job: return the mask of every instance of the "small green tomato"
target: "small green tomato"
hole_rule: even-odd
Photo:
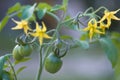
[[[20,56],[20,46],[18,45],[16,45],[13,50],[12,55],[13,53],[13,57],[14,59],[19,61],[23,59],[24,58],[21,54]]]
[[[46,71],[47,71],[51,73],[55,73],[59,71],[62,66],[62,60],[58,57],[52,52],[52,54],[51,52],[47,58],[46,57],[45,63],[45,67]]]
[[[27,45],[20,45],[20,54],[25,57],[30,56],[30,55],[32,52],[32,48],[30,44],[25,44]]]

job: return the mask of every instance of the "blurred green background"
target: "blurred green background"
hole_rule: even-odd
[[[99,45],[100,44],[94,44],[96,45],[91,45],[90,49],[86,50],[82,50],[79,48],[75,48],[69,51],[69,52],[63,59],[63,64],[62,68],[58,73],[54,74],[50,74],[44,70],[43,73],[42,77],[43,79],[41,80],[114,80],[114,77],[112,68],[110,63],[103,51]],[[101,6],[105,6],[106,7],[110,10],[115,10],[119,8],[120,8],[120,4],[119,6],[120,0],[69,0],[68,11],[67,13],[73,17],[77,14],[77,12],[81,11],[81,12],[92,6],[93,7],[96,9]],[[5,27],[0,33],[0,55],[3,55],[7,53],[11,53],[12,50],[15,45],[14,41],[16,36],[23,32],[21,31],[13,31],[12,32],[11,27],[14,27],[16,24],[13,23],[11,19]],[[15,67],[16,69],[24,65],[28,66],[28,68],[26,69],[18,75],[19,79],[20,80],[34,80],[37,70],[38,63],[37,54],[38,56],[38,51],[36,51],[31,55],[32,59],[26,63],[22,63]],[[40,2],[45,2],[51,5],[55,5],[56,3],[60,3],[63,1],[61,0],[1,0],[0,3],[0,19],[1,21],[6,14],[6,10],[7,12],[8,8],[15,4],[17,2],[19,2],[24,5],[29,4],[33,5],[32,4]],[[66,29],[62,29],[61,33],[64,34],[70,34],[75,38],[77,38],[81,35],[77,32]],[[111,26],[110,31],[115,31],[119,32],[120,30],[120,22],[114,20]],[[50,19],[48,16],[47,18],[43,19],[50,28],[54,28],[56,27],[54,23],[55,21]],[[116,15],[120,17],[120,14],[119,13]],[[16,16],[15,19],[17,19]],[[58,15],[60,16],[59,13]]]

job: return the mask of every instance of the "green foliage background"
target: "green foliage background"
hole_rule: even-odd
[[[7,13],[5,17],[1,20],[0,25],[0,31],[4,31],[4,27],[7,27],[10,26],[5,24],[9,24],[10,19],[15,15],[16,15],[21,19],[29,19],[34,20],[36,18],[33,13],[36,8],[37,16],[40,20],[46,15],[44,14],[54,15],[54,12],[58,10],[63,10],[65,13],[66,11],[67,0],[64,0],[62,4],[54,5],[53,7],[45,3],[41,3],[37,5],[37,8],[34,7],[36,7],[36,3],[32,5],[23,6],[19,3],[14,4],[11,8],[9,8]],[[98,45],[97,43],[97,45],[102,47],[105,52],[100,53],[104,56],[108,56],[104,58],[108,58],[110,61],[113,69],[114,69],[113,73],[115,73],[115,77],[119,80],[120,70],[120,62],[119,64],[120,56],[120,49],[119,51],[120,43],[120,34],[116,32],[114,32],[113,31],[112,36],[108,36],[99,40],[98,43],[101,43]],[[8,52],[5,50],[11,51],[13,46],[15,45],[14,42],[14,36],[11,36],[14,34],[15,36],[21,32],[16,33],[16,34],[9,32],[7,32],[11,34],[7,35],[6,30],[6,35],[3,37],[4,33],[0,33],[0,41],[2,46],[0,46],[1,55],[4,54],[1,52]],[[43,74],[45,78],[44,80],[49,79],[50,76],[51,80],[55,79],[60,80],[62,79],[67,80],[68,78],[68,80],[72,79],[71,80],[75,79],[76,80],[80,79],[79,75],[75,74],[76,75],[64,73],[64,71],[62,71],[62,72],[55,75],[56,76],[50,75],[49,77],[49,74],[45,72]],[[68,58],[68,63],[71,60],[71,64],[73,64],[73,68],[75,66],[79,66],[77,67],[81,66],[73,63],[71,59],[79,58],[80,57],[74,56],[76,55],[83,56],[82,51],[79,51],[79,49],[73,49],[67,58],[63,60],[67,60]],[[93,76],[83,77],[81,80],[90,80],[90,77],[91,77],[91,80],[96,80],[97,77],[97,80],[114,80],[114,76],[110,77],[112,73],[111,71],[111,74],[104,78],[104,77],[98,79],[97,76]],[[85,49],[85,51],[88,50],[89,47],[92,47],[85,41],[81,41],[78,39],[77,41],[76,39],[76,44],[79,44],[76,46],[80,46],[80,49]],[[90,54],[83,57],[88,57],[88,59],[91,58],[87,56],[93,56],[92,59],[101,54],[92,54],[92,53],[96,53],[101,51],[103,49],[98,50],[97,48],[93,47],[95,51],[90,52],[88,53]],[[4,61],[7,58],[2,56],[0,59],[3,62],[1,63],[0,61],[1,66],[0,70],[1,72],[3,68],[1,67],[4,65]],[[68,29],[72,29],[74,28],[72,27],[77,25],[72,25],[68,27],[70,28]],[[62,38],[66,38],[67,39],[72,37],[65,36]],[[34,53],[31,57],[33,56],[36,57],[36,52],[34,52]],[[69,22],[65,24],[67,24],[71,23],[71,21],[67,21]],[[33,74],[29,74],[28,72],[27,76]],[[28,67],[32,65],[30,64],[29,64]],[[22,67],[21,70],[24,68],[26,67]],[[34,70],[34,74],[36,71],[37,70]],[[65,67],[70,67],[66,65]],[[5,36],[8,36],[7,39]],[[75,77],[70,77],[70,76],[74,76]],[[21,76],[23,76],[22,74],[21,72]],[[51,78],[51,76],[53,77],[55,78]],[[5,43],[1,43],[4,42],[5,40]],[[27,77],[25,76],[24,76],[25,78]],[[76,28],[75,26],[75,28],[74,31]],[[3,45],[6,44],[8,45]],[[30,70],[29,68],[28,71]],[[45,76],[47,75],[48,77]],[[6,40],[4,39],[6,38]],[[86,52],[85,54],[87,54]],[[33,61],[32,63],[34,63]],[[89,68],[88,66],[87,68]],[[85,74],[84,76],[86,76]],[[21,78],[19,79],[21,80]],[[27,79],[29,80],[29,78]],[[79,53],[80,52],[82,53]],[[105,54],[107,55],[104,55]],[[94,56],[95,55],[97,56]],[[67,65],[67,62],[66,63]],[[64,69],[64,66],[63,67]],[[72,69],[71,70],[72,72]],[[66,75],[63,75],[64,74]],[[81,76],[82,78],[82,75]]]

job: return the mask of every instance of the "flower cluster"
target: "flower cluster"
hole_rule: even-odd
[[[49,39],[53,37],[48,36],[46,33],[47,28],[46,27],[44,23],[45,22],[42,22],[42,26],[38,26],[40,25],[36,22],[36,28],[35,32],[33,31],[32,30],[28,25],[28,21],[24,20],[20,21],[15,21],[17,20],[11,19],[18,25],[12,28],[12,30],[14,30],[23,29],[25,34],[27,35],[31,34],[30,35],[34,37],[38,37],[40,45],[44,44],[43,43],[43,38],[48,38]],[[29,30],[33,32],[28,32]]]
[[[120,20],[120,18],[116,17],[115,15],[119,10],[120,12],[120,9],[119,9],[115,11],[111,11],[105,10],[104,12],[104,16],[98,21],[94,18],[93,18],[88,22],[88,26],[82,30],[87,31],[89,31],[89,37],[91,41],[93,36],[95,34],[105,34],[105,29],[110,27],[111,25],[111,20]],[[107,23],[104,22],[106,19]],[[99,24],[99,25],[98,26],[98,24]]]
[[[85,28],[84,31],[89,31],[89,35],[90,39],[91,40],[94,34],[94,33],[103,34],[105,33],[103,32],[102,32],[99,30],[98,29],[97,22],[95,18],[91,19],[88,23],[88,27]]]

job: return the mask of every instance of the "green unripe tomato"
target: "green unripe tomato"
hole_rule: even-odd
[[[25,57],[30,56],[30,55],[32,52],[32,48],[30,44],[25,44],[27,45],[20,45],[20,55],[21,55]]]
[[[20,56],[20,46],[18,45],[16,45],[13,50],[12,55],[13,53],[13,57],[14,59],[19,61],[23,59],[24,58],[21,54]]]
[[[58,57],[52,52],[52,54],[51,52],[47,58],[46,57],[45,63],[45,67],[46,71],[47,71],[51,73],[55,73],[59,71],[62,66],[62,60]]]

